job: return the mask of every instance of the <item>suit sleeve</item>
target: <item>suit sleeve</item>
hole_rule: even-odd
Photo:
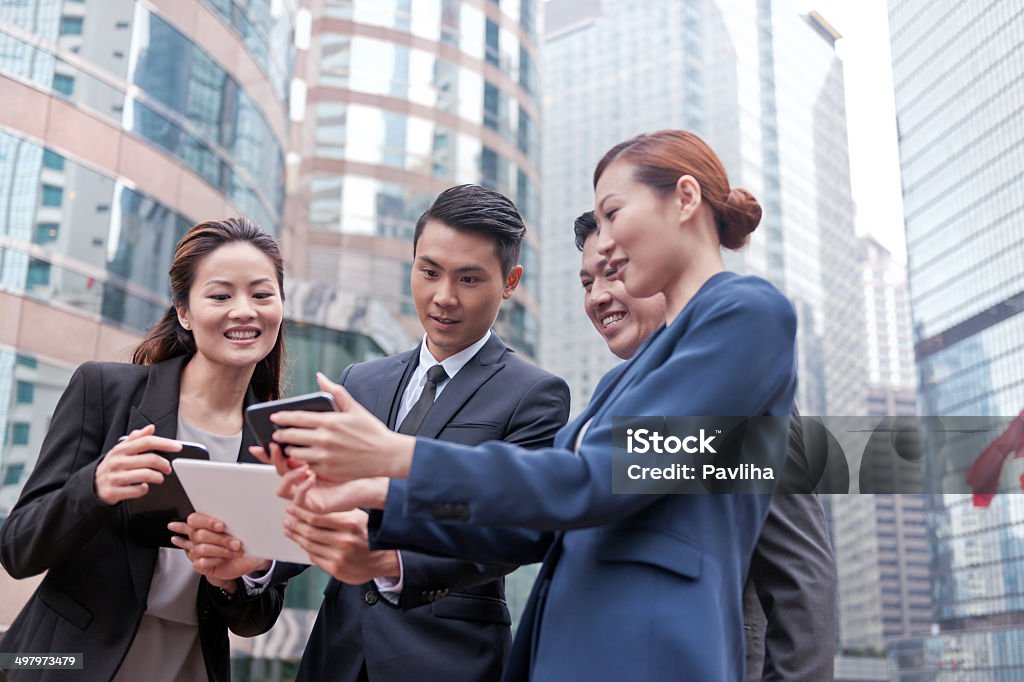
[[[103,454],[104,431],[102,379],[98,365],[88,362],[76,370],[56,407],[37,462],[17,503],[0,529],[0,559],[11,577],[20,579],[36,575],[64,561],[109,520],[116,506],[108,506],[96,497],[94,486],[95,470]]]
[[[228,601],[218,597],[214,588],[204,578],[200,580],[210,603],[220,614],[223,621],[232,632],[243,637],[253,637],[265,633],[273,627],[283,607],[285,584],[272,585],[251,596],[241,579],[237,580],[237,588],[236,597]]]
[[[403,575],[403,587],[398,604],[399,608],[408,609],[429,603],[428,592],[457,591],[490,582],[511,572],[520,564],[539,560],[551,539],[533,531],[512,531],[521,551],[519,556],[506,551],[498,556],[472,553],[463,555],[470,558],[502,559],[496,563],[484,563],[434,556],[418,552],[402,551]],[[505,436],[505,441],[527,449],[551,446],[556,433],[567,421],[569,409],[569,390],[567,384],[557,377],[546,376],[524,392],[523,397],[512,415]],[[492,549],[503,541],[503,537],[492,532],[489,543]]]
[[[754,586],[766,620],[763,680],[823,680],[832,678],[836,640],[837,575],[823,509],[817,494],[782,494],[774,497],[755,549],[750,570],[750,579]]]
[[[473,448],[418,437],[409,478],[405,514],[416,518],[486,526],[513,526],[548,531],[597,526],[631,515],[661,499],[659,495],[612,494],[612,416],[645,415],[739,416],[769,414],[778,407],[780,395],[793,391],[796,317],[792,305],[768,284],[760,287],[733,287],[694,310],[685,333],[656,369],[636,379],[617,396],[613,415],[596,419],[587,430],[577,455],[568,449],[548,448],[529,452],[508,443],[491,441]],[[649,346],[645,352],[661,352],[661,347]],[[662,333],[681,333],[671,327]]]
[[[527,564],[542,561],[553,538],[553,534],[518,528],[491,528],[437,523],[403,515],[406,502],[406,480],[392,480],[389,485],[385,510],[372,510],[370,514],[370,540],[372,549],[402,549],[440,556],[466,559],[479,562],[501,564]]]

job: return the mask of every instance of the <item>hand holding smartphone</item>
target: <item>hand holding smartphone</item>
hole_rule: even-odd
[[[171,534],[166,525],[173,521],[184,521],[194,510],[174,471],[160,484],[151,486],[149,491],[145,496],[126,501],[131,536],[135,541],[148,546],[175,547],[170,541]],[[202,444],[180,441],[182,448],[179,452],[155,452],[171,461],[185,459],[209,460],[209,453]]]
[[[322,391],[292,397],[250,405],[245,412],[246,422],[261,446],[269,453],[269,445],[273,438],[274,431],[279,427],[270,420],[271,415],[280,411],[299,411],[330,412],[338,410],[331,395]]]

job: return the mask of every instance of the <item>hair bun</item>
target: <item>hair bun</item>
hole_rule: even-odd
[[[730,188],[725,203],[725,208],[721,216],[721,242],[724,247],[731,249],[738,249],[745,244],[749,236],[757,227],[762,216],[762,209],[756,198],[747,190],[743,188]]]

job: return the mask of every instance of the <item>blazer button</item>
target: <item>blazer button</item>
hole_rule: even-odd
[[[376,592],[372,591],[367,591],[364,597],[364,601],[369,605],[373,605],[377,603],[379,598]]]

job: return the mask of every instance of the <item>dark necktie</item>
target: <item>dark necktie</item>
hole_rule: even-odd
[[[427,371],[425,384],[420,395],[399,427],[398,433],[409,435],[415,435],[434,402],[438,384],[447,379],[448,375],[441,365],[437,363]]]

